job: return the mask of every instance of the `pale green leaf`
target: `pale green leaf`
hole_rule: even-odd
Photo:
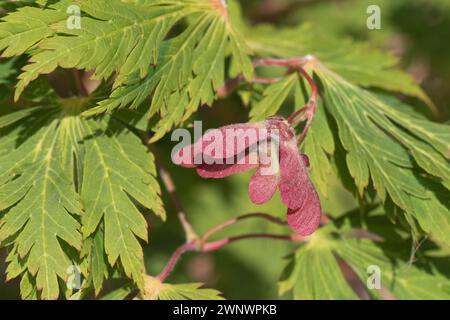
[[[299,248],[291,259],[279,283],[280,293],[292,290],[295,299],[353,299],[357,297],[350,284],[344,276],[338,263],[337,257],[343,260],[354,272],[367,292],[375,299],[385,298],[387,295],[378,290],[385,289],[397,299],[448,299],[450,295],[450,281],[439,273],[429,270],[425,270],[405,262],[380,248],[376,243],[368,239],[359,239],[354,236],[355,230],[351,229],[346,223],[340,227],[331,223],[318,231],[306,240],[306,243]],[[369,289],[366,284],[369,278],[368,267],[377,266],[381,272],[380,277],[382,288],[378,289]]]
[[[108,275],[108,264],[120,270],[137,282],[142,281],[143,267],[142,249],[136,237],[147,239],[146,222],[138,208],[153,210],[156,214],[164,218],[164,211],[159,195],[159,186],[155,178],[156,170],[153,157],[139,139],[118,121],[110,117],[87,120],[79,115],[85,107],[86,101],[76,99],[62,100],[60,106],[46,108],[37,107],[14,112],[0,118],[0,211],[5,211],[0,220],[0,242],[12,250],[9,257],[8,278],[28,275],[32,276],[42,299],[56,299],[59,295],[58,278],[66,280],[68,267],[78,264],[84,275],[91,279],[97,293],[101,290],[103,281]],[[86,239],[82,245],[82,230]],[[80,220],[85,224],[81,228]]]
[[[269,25],[263,25],[247,30],[249,40],[247,41],[250,47],[258,54],[265,57],[272,57],[289,58],[313,55],[329,68],[354,83],[366,87],[376,87],[395,92],[400,92],[421,99],[431,105],[431,101],[410,75],[395,68],[399,62],[391,55],[363,43],[353,43],[346,39],[332,38],[316,31],[313,25],[305,24],[297,27],[280,29]]]
[[[175,284],[161,283],[158,279],[151,277],[146,277],[146,287],[144,297],[144,299],[149,300],[222,300],[224,299],[219,291],[212,289],[201,288],[203,285],[199,283]]]
[[[294,73],[281,80],[270,85],[264,90],[262,99],[254,104],[252,107],[250,114],[251,119],[256,120],[262,120],[267,118],[267,117],[275,115],[283,103],[292,92],[295,86],[298,81],[298,75]]]
[[[134,108],[140,105],[149,96],[153,94],[149,117],[159,114],[162,121],[155,128],[155,140],[187,118],[202,104],[211,105],[225,78],[225,58],[231,57],[230,74],[243,74],[248,79],[252,77],[253,69],[249,56],[251,52],[241,34],[234,29],[225,4],[218,1],[188,0],[141,1],[101,0],[79,0],[75,2],[82,9],[81,28],[68,28],[66,21],[68,17],[65,12],[61,13],[59,8],[64,7],[64,1],[46,9],[27,7],[7,16],[5,22],[0,24],[0,51],[4,49],[4,56],[18,55],[26,51],[31,53],[30,62],[23,68],[24,72],[19,77],[15,98],[17,99],[28,84],[42,74],[48,74],[58,67],[96,70],[92,78],[107,79],[114,74],[114,90],[110,98],[101,102],[98,107],[88,111],[87,116],[127,106]],[[171,29],[184,23],[188,26],[174,38],[169,37]],[[21,23],[26,20],[32,15],[32,24]]]
[[[440,178],[444,185],[448,185],[449,176],[446,174],[449,169],[448,155],[450,136],[449,126],[435,123],[412,115],[392,106],[368,91],[359,88],[322,66],[316,69],[324,86],[324,104],[337,124],[340,139],[347,153],[347,162],[348,168],[360,192],[365,190],[371,180],[379,197],[384,201],[388,194],[395,204],[415,218],[426,232],[431,234],[440,241],[449,243],[450,213],[442,199],[448,197],[448,190],[442,191],[446,196],[436,195],[436,187],[431,188],[432,178],[419,175],[417,165]]]
[[[294,299],[307,300],[340,300],[357,299],[358,297],[349,286],[343,275],[341,270],[331,248],[326,246],[317,247],[308,244],[300,248],[296,253],[290,267],[286,270],[287,278],[280,280],[279,285],[280,294],[284,294],[287,291],[292,289]]]
[[[0,28],[0,51],[3,51],[2,56],[7,57],[16,56],[22,54],[34,46],[42,40],[55,34],[55,31],[50,27],[54,24],[60,22],[65,22],[67,18],[66,10],[72,1],[70,0],[60,1],[46,9],[27,6],[20,8],[16,11],[9,14],[1,19]]]
[[[138,203],[144,207],[151,209],[158,215],[164,218],[165,214],[159,197],[160,189],[155,178],[156,170],[153,157],[144,146],[136,143],[137,137],[131,133],[122,129],[122,125],[115,119],[105,120],[88,120],[84,122],[86,154],[84,161],[84,172],[81,196],[86,211],[83,217],[83,233],[86,238],[94,233],[103,220],[104,226],[104,242],[105,250],[110,265],[115,265],[119,258],[126,274],[133,279],[139,286],[143,287],[142,276],[144,270],[142,249],[137,238],[147,240],[147,223],[135,204]]]
[[[28,272],[36,276],[37,289],[42,290],[42,298],[49,299],[57,299],[59,291],[58,278],[66,279],[66,271],[72,264],[60,243],[60,239],[76,249],[81,249],[81,235],[79,231],[79,224],[75,217],[82,214],[82,206],[73,181],[67,174],[71,171],[66,168],[74,168],[73,157],[74,145],[78,139],[76,127],[79,123],[71,117],[66,117],[63,110],[58,108],[47,110],[40,110],[40,116],[30,123],[25,132],[27,139],[16,146],[13,139],[2,139],[1,148],[10,151],[2,156],[0,160],[0,210],[9,210],[0,222],[0,242],[14,236],[13,244],[21,258],[26,258]],[[8,132],[10,137],[19,134],[16,128],[16,132]],[[67,143],[70,139],[73,144]]]

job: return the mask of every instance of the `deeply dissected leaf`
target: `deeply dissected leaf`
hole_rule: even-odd
[[[330,174],[332,174],[332,168],[330,160],[330,156],[335,153],[335,145],[332,131],[330,127],[322,104],[319,104],[316,115],[305,139],[303,144],[304,152],[308,155],[310,163],[310,176],[316,186],[324,196],[328,196],[328,185],[330,178]]]
[[[51,73],[58,67],[94,70],[94,78],[112,82],[113,94],[83,114],[88,116],[127,107],[135,109],[98,118],[86,119],[79,114],[85,109],[84,103],[64,101],[61,106],[27,109],[11,113],[5,109],[1,109],[0,127],[0,243],[9,249],[7,279],[22,277],[20,285],[23,299],[57,298],[70,265],[79,264],[88,286],[92,284],[97,295],[112,272],[118,271],[130,277],[149,299],[221,299],[219,291],[201,288],[200,284],[173,285],[150,281],[144,274],[143,253],[138,239],[147,240],[147,223],[140,212],[149,209],[164,218],[152,155],[129,130],[128,125],[154,130],[153,141],[157,140],[174,126],[183,122],[202,104],[212,104],[225,77],[243,74],[249,81],[254,71],[249,57],[253,50],[262,57],[295,57],[311,54],[318,58],[304,68],[312,67],[322,85],[322,94],[315,119],[303,144],[304,152],[309,155],[311,176],[322,195],[327,195],[327,185],[334,161],[345,161],[362,199],[374,190],[392,211],[402,210],[411,224],[416,222],[440,244],[449,244],[450,217],[448,205],[450,181],[449,150],[450,127],[431,122],[395,99],[374,94],[359,87],[374,87],[415,97],[431,105],[430,100],[409,75],[395,68],[396,58],[365,45],[323,37],[308,26],[278,29],[266,25],[246,29],[236,7],[229,10],[223,0],[95,0],[27,1],[17,1],[18,6],[31,4],[5,16],[0,23],[0,49],[5,57],[27,55],[31,57],[19,81],[16,97],[39,75]],[[292,289],[295,299],[353,299],[357,297],[346,282],[337,256],[345,260],[364,283],[368,264],[381,266],[384,286],[398,298],[449,298],[449,281],[435,273],[407,264],[395,255],[391,255],[369,240],[354,239],[340,228],[330,225],[315,233],[295,254],[280,286],[282,294]],[[288,74],[284,79],[267,87],[261,100],[252,103],[251,118],[262,119],[277,113],[283,103],[295,90],[296,106],[305,103],[296,74]],[[82,10],[81,29],[68,29],[68,7],[74,3]],[[0,65],[0,85],[17,73],[10,62]],[[104,298],[125,298],[136,286],[127,285]],[[42,95],[33,90],[31,100],[24,94],[25,101],[42,104]],[[159,114],[159,121],[152,128],[146,120]],[[57,98],[44,94],[45,101],[54,106]],[[65,290],[66,297],[81,297],[69,291]],[[373,291],[372,297],[381,298],[379,292]],[[137,123],[131,113],[139,114]],[[249,253],[241,255],[251,260]],[[224,206],[229,211],[229,200]]]
[[[100,103],[98,108],[91,110],[86,114],[95,113],[122,107],[130,104],[133,109],[143,102],[150,92],[154,92],[148,117],[152,117],[155,113],[160,113],[161,120],[153,130],[156,132],[153,140],[157,140],[173,126],[188,118],[201,104],[211,105],[215,97],[215,93],[223,83],[225,75],[224,63],[226,49],[230,47],[234,61],[240,61],[239,68],[235,67],[234,73],[243,72],[247,78],[251,77],[252,69],[248,56],[249,52],[245,44],[237,35],[224,17],[217,12],[217,8],[213,7],[212,11],[204,8],[203,14],[196,16],[184,32],[178,36],[163,42],[157,66],[142,80],[136,74],[131,76],[113,92],[110,98]]]
[[[410,75],[395,68],[398,62],[393,56],[363,43],[353,43],[348,40],[331,38],[317,32],[312,25],[305,24],[294,28],[276,29],[269,25],[264,25],[247,30],[249,46],[259,55],[271,57],[290,58],[312,55],[318,59],[330,69],[355,84],[366,87],[376,87],[389,91],[402,93],[419,98],[431,105],[430,100],[424,92],[414,81]]]
[[[318,73],[324,86],[325,106],[337,123],[340,140],[347,151],[346,162],[360,192],[367,187],[371,179],[379,196],[384,201],[388,194],[395,204],[418,220],[423,229],[441,241],[449,243],[450,216],[448,206],[444,199],[448,197],[448,190],[438,190],[439,186],[433,187],[433,179],[418,174],[417,165],[440,178],[444,185],[448,185],[450,165],[448,159],[450,132],[448,125],[440,125],[402,111],[389,105],[384,101],[371,93],[353,85],[324,67],[319,67]],[[441,168],[430,170],[430,165],[424,158],[433,163],[433,168]],[[416,161],[412,160],[411,155]]]
[[[369,240],[353,240],[340,243],[336,250],[339,255],[350,265],[360,278],[363,283],[367,281],[368,275],[367,270],[369,266],[378,266],[381,272],[381,285],[394,295],[397,299],[404,299],[421,300],[425,299],[436,300],[450,299],[450,281],[439,274],[428,273],[418,268],[399,261],[393,261],[379,248],[374,243]],[[376,298],[380,297],[379,291],[370,289],[370,293]]]
[[[145,289],[144,299],[149,300],[224,300],[219,291],[211,289],[202,288],[202,284],[197,283],[181,284],[175,284],[161,283],[157,278],[147,277],[146,280],[146,291]]]
[[[65,11],[71,3],[64,0],[46,9],[26,7],[5,17],[5,22],[0,24],[0,50],[4,49],[3,56],[17,55],[27,51],[31,53],[30,63],[25,66],[16,90],[16,100],[27,85],[41,74],[48,74],[58,67],[95,70],[94,79],[106,79],[116,74],[113,95],[85,114],[95,114],[125,106],[136,108],[153,92],[153,97],[148,117],[160,113],[161,121],[154,129],[156,133],[154,140],[158,139],[172,127],[185,119],[202,104],[211,105],[215,97],[215,93],[225,80],[225,58],[231,54],[233,60],[231,74],[244,73],[247,79],[251,77],[253,70],[249,57],[250,52],[241,36],[234,30],[229,18],[225,3],[218,0],[205,1],[201,0],[163,1],[79,0],[75,2],[84,13],[79,28],[69,28],[67,21],[68,15]],[[187,27],[177,36],[170,38],[169,33],[182,21],[187,21]]]
[[[104,226],[104,246],[110,265],[114,265],[119,258],[126,274],[142,286],[142,275],[144,271],[142,249],[136,237],[147,240],[147,224],[142,215],[136,207],[136,202],[146,208],[152,209],[156,213],[164,218],[164,212],[159,196],[160,190],[157,182],[154,177],[156,173],[153,157],[144,146],[135,143],[136,137],[128,131],[118,132],[121,128],[121,124],[112,119],[109,123],[104,120],[100,121],[90,120],[86,121],[84,126],[87,137],[85,141],[86,151],[84,162],[84,168],[83,183],[81,189],[81,197],[86,211],[83,217],[83,233],[86,238],[94,233],[103,219]]]
[[[279,284],[280,293],[292,290],[295,299],[353,299],[357,297],[341,269],[336,258],[339,257],[345,261],[356,274],[364,288],[373,298],[378,299],[387,297],[388,293],[399,299],[448,299],[450,294],[450,281],[438,273],[421,269],[385,252],[370,239],[358,239],[347,225],[340,227],[333,225],[328,225],[309,238],[306,243],[298,249],[287,267]],[[369,279],[369,272],[375,266],[380,272],[381,287],[372,289],[366,286]]]
[[[2,18],[0,25],[0,51],[4,50],[2,56],[7,57],[16,56],[21,54],[32,48],[42,40],[55,34],[55,30],[50,27],[59,22],[65,22],[67,18],[66,11],[71,2],[70,0],[63,0],[53,5],[46,9],[28,6],[19,9],[15,12],[10,13],[6,16]]]
[[[281,295],[292,289],[294,299],[310,300],[357,299],[357,295],[351,289],[345,279],[331,248],[329,248],[325,245],[316,248],[307,244],[296,252],[294,259],[288,267],[286,271],[286,278],[282,278],[279,283],[279,290]]]
[[[136,237],[147,239],[146,223],[136,206],[153,210],[157,214],[163,217],[164,213],[159,195],[159,187],[154,177],[155,173],[153,158],[137,137],[122,126],[117,120],[108,119],[87,120],[79,116],[86,103],[78,100],[67,100],[60,106],[45,108],[38,107],[15,112],[0,118],[1,135],[0,146],[0,211],[7,211],[0,221],[0,242],[13,250],[9,260],[8,276],[12,278],[22,275],[24,289],[32,286],[25,276],[34,278],[42,299],[56,299],[59,293],[58,278],[66,279],[68,268],[77,263],[82,244],[82,231],[85,239],[83,256],[87,259],[94,285],[97,291],[101,288],[103,280],[107,275],[107,264],[114,266],[119,259],[124,272],[136,282],[142,284],[143,264],[142,250]],[[23,292],[24,298],[29,296],[28,289]]]

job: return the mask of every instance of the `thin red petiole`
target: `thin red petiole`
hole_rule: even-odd
[[[268,239],[288,241],[302,241],[306,239],[303,237],[300,238],[298,235],[287,235],[267,234],[263,234],[255,233],[253,234],[249,234],[238,236],[228,238],[207,243],[203,247],[203,252],[208,252],[218,250],[228,245],[237,241],[251,239],[259,239],[263,238]]]
[[[194,241],[184,244],[177,248],[171,257],[169,261],[165,267],[162,271],[157,277],[158,281],[164,282],[165,280],[174,269],[182,254],[183,254],[189,251],[205,252],[209,252],[218,250],[230,244],[241,240],[256,239],[261,239],[261,238],[277,240],[290,241],[296,242],[299,241],[306,241],[306,238],[298,235],[289,235],[267,234],[254,233],[252,234],[246,234],[238,236],[226,238],[224,239],[211,242],[200,245]]]
[[[244,82],[245,78],[241,75],[237,77],[229,80],[222,86],[222,87],[218,89],[217,93],[218,97],[225,97],[235,90],[240,84]],[[270,84],[277,82],[283,79],[282,77],[273,78],[255,77],[248,83]]]
[[[182,254],[188,251],[192,251],[196,250],[197,246],[196,242],[195,241],[191,241],[182,245],[175,250],[166,266],[165,267],[162,271],[157,277],[161,282],[163,282],[173,270]]]
[[[288,67],[291,70],[295,70],[299,67],[306,64],[315,58],[311,56],[309,56],[295,58],[285,59],[272,58],[262,59],[253,61],[253,67],[268,66]],[[218,89],[217,94],[220,97],[225,97],[237,88],[245,79],[243,75],[240,75],[227,81],[222,87]],[[257,77],[249,81],[249,83],[257,83],[270,84],[281,80],[284,78],[259,78]]]
[[[287,121],[291,124],[296,124],[300,121],[298,121],[295,123],[292,122],[297,118],[297,116],[306,111],[308,107],[306,106],[298,110],[287,119]]]
[[[281,225],[285,225],[286,223],[285,221],[271,215],[263,213],[252,213],[248,214],[242,215],[232,219],[226,221],[214,227],[207,231],[201,239],[201,243],[205,243],[212,235],[222,230],[227,227],[232,225],[240,221],[252,218],[259,218],[264,219],[270,222]]]
[[[184,253],[189,251],[208,252],[217,250],[227,245],[240,240],[261,238],[290,241],[303,241],[306,239],[298,235],[287,235],[265,234],[258,233],[241,235],[210,242],[206,242],[211,236],[231,225],[240,221],[252,218],[261,218],[276,224],[285,225],[286,221],[265,213],[251,213],[242,215],[224,222],[210,229],[199,239],[193,240],[182,245],[175,250],[168,262],[157,278],[162,282],[168,277],[175,267],[180,258]]]

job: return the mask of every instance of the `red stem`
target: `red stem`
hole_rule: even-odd
[[[298,66],[296,69],[307,81],[311,88],[311,95],[306,105],[288,118],[288,122],[293,126],[297,125],[301,121],[303,121],[306,117],[307,122],[300,136],[297,141],[297,144],[300,145],[304,138],[312,123],[316,110],[318,98],[318,88],[316,84],[312,78],[302,67]],[[304,115],[297,119],[297,118],[302,112]]]
[[[242,240],[263,238],[276,240],[291,241],[297,241],[301,240],[297,238],[296,239],[297,235],[293,236],[289,235],[264,234],[263,234],[256,233],[252,234],[248,234],[239,236],[231,237],[224,239],[211,242],[205,244],[202,249],[202,252],[208,252],[217,250],[222,248],[234,242]]]
[[[209,252],[218,250],[230,244],[241,240],[254,239],[261,239],[261,238],[277,240],[288,241],[303,241],[306,239],[298,235],[288,235],[266,234],[255,233],[253,234],[248,234],[232,237],[227,238],[207,243],[200,246],[193,242],[186,243],[177,248],[171,257],[169,261],[161,273],[157,277],[159,281],[164,282],[165,280],[174,269],[182,254],[189,251],[205,252]]]
[[[162,283],[173,270],[182,254],[188,251],[208,252],[217,250],[231,243],[241,240],[255,238],[267,238],[279,240],[296,241],[304,238],[297,235],[289,236],[291,235],[256,234],[249,234],[238,236],[228,238],[207,243],[207,240],[214,234],[239,221],[252,218],[261,218],[276,224],[285,225],[286,222],[278,218],[265,213],[251,213],[236,217],[218,225],[208,230],[200,240],[193,240],[186,243],[177,248],[172,255],[167,264],[162,271],[157,277]]]
[[[171,272],[174,268],[178,261],[181,255],[186,252],[196,250],[197,247],[195,242],[192,241],[184,244],[175,250],[167,264],[163,270],[157,277],[161,282],[163,282]]]
[[[310,56],[306,56],[304,57],[293,58],[287,59],[281,59],[273,58],[261,59],[253,61],[253,67],[268,66],[289,67],[295,70],[299,67],[306,64],[314,58]],[[229,80],[216,92],[219,97],[225,97],[237,88],[245,79],[242,74],[238,76]],[[249,81],[251,83],[255,83],[270,84],[281,80],[283,78],[262,78],[256,77]]]
[[[205,243],[212,235],[222,230],[227,227],[236,223],[243,220],[251,218],[261,218],[273,223],[281,225],[285,225],[287,223],[286,222],[276,217],[263,213],[252,213],[248,214],[242,215],[232,219],[226,221],[214,227],[207,231],[201,239],[201,243]]]
[[[271,65],[274,66],[288,67],[304,65],[312,59],[310,57],[306,56],[307,57],[302,57],[287,59],[281,59],[271,58],[255,60],[253,63],[254,67]]]

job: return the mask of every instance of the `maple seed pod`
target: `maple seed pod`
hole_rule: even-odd
[[[175,164],[190,168],[196,168],[198,174],[204,178],[222,178],[252,169],[257,169],[249,182],[249,193],[251,201],[256,204],[263,204],[270,200],[279,189],[282,202],[287,206],[287,220],[290,227],[298,234],[304,236],[312,234],[319,227],[321,216],[321,210],[320,201],[314,186],[310,180],[308,173],[309,161],[306,155],[299,154],[295,132],[287,121],[281,117],[271,117],[261,122],[229,125],[210,131],[204,135],[195,143],[180,150],[180,158],[184,160]]]

